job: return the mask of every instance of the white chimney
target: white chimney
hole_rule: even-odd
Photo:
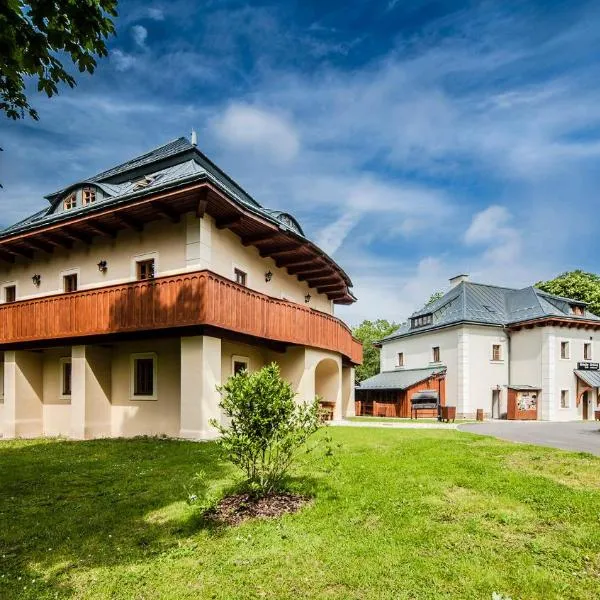
[[[449,279],[450,284],[451,288],[453,288],[460,284],[460,283],[469,281],[469,275],[467,274],[460,274],[458,275],[453,277]]]
[[[197,146],[197,134],[195,130],[193,129],[192,128],[191,135],[191,143],[193,146]]]

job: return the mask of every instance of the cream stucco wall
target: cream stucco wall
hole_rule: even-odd
[[[381,352],[381,371],[390,371],[398,368],[398,354],[402,352],[404,356],[404,369],[412,369],[436,366],[433,362],[432,348],[438,346],[440,349],[440,365],[447,366],[446,383],[446,401],[448,405],[457,406],[457,413],[462,413],[465,400],[464,396],[462,370],[459,373],[459,337],[460,327],[452,327],[427,333],[409,336],[388,342],[383,345]]]
[[[218,403],[220,398],[216,388],[232,375],[233,357],[248,358],[250,371],[255,371],[274,361],[280,365],[282,376],[290,381],[299,402],[309,402],[318,394],[335,405],[334,416],[339,418],[353,414],[353,368],[342,365],[341,356],[336,353],[303,347],[289,347],[282,353],[262,346],[204,336],[160,338],[99,345],[64,347],[39,351],[6,352],[3,367],[7,392],[0,416],[3,436],[67,436],[79,439],[108,436],[165,435],[207,439],[215,436],[216,431],[210,424],[211,417],[224,422]],[[157,373],[156,400],[142,400],[134,398],[131,392],[132,370],[132,354],[155,354]],[[72,392],[70,398],[61,397],[61,359],[70,359],[72,366]]]
[[[112,352],[113,361],[112,366],[111,399],[112,404],[111,417],[111,431],[114,436],[155,435],[165,434],[172,436],[178,435],[180,427],[180,339],[157,339],[114,344]],[[132,399],[131,386],[131,356],[138,353],[155,353],[157,357],[157,400]]]
[[[492,416],[492,396],[494,390],[498,390],[502,396],[501,402],[504,406],[506,400],[508,380],[508,344],[507,337],[502,328],[471,326],[465,326],[462,330],[467,333],[469,341],[468,345],[469,359],[467,363],[469,382],[469,395],[465,402],[462,413],[473,415],[477,409],[483,409],[486,416]],[[493,345],[501,345],[501,361],[492,360]]]
[[[19,257],[14,265],[3,263],[0,269],[0,302],[4,301],[3,287],[16,284],[18,300],[63,293],[63,275],[77,273],[79,290],[132,281],[136,279],[135,260],[154,257],[156,276],[175,274],[189,270],[208,269],[228,278],[233,278],[234,268],[240,268],[248,273],[247,287],[277,298],[283,298],[303,304],[305,296],[310,293],[311,299],[309,306],[331,314],[334,306],[326,297],[277,266],[272,259],[262,258],[256,248],[243,246],[239,237],[227,229],[219,230],[209,215],[201,219],[190,213],[184,216],[179,224],[164,220],[148,223],[142,232],[122,229],[113,240],[106,237],[94,237],[91,245],[76,242],[70,250],[57,247],[52,254],[36,252],[32,261]],[[104,259],[108,267],[106,273],[101,273],[96,265]],[[33,274],[41,275],[41,284],[37,288],[31,279]],[[268,270],[274,273],[271,282],[265,282],[265,274]]]
[[[43,351],[43,430],[45,436],[68,436],[70,432],[71,399],[61,397],[61,358],[71,359],[71,349],[69,347],[51,349]]]

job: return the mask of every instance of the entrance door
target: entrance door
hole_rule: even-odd
[[[500,419],[500,390],[492,390],[492,409],[491,411],[493,419]]]
[[[583,420],[588,420],[589,418],[589,391],[588,393],[587,391],[583,394],[582,399]]]

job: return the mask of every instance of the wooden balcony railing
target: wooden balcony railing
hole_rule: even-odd
[[[339,352],[356,365],[362,361],[362,345],[352,337],[348,327],[337,318],[285,300],[276,299],[244,287],[211,272],[206,270],[142,281],[50,296],[0,305],[0,348],[18,343],[174,328],[198,325],[211,326],[254,337],[284,343],[309,346]]]

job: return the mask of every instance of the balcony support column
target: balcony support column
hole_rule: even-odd
[[[343,418],[355,416],[355,369],[352,367],[342,366],[342,398],[341,417]]]
[[[111,371],[112,359],[110,349],[92,346],[81,346],[72,347],[72,380],[70,436],[75,439],[86,439],[109,436],[111,432]]]
[[[24,437],[35,437],[43,435],[43,356],[42,352],[18,351],[5,351],[4,356],[4,421],[3,434],[5,438]]]
[[[216,388],[221,384],[221,339],[209,336],[181,337],[181,377],[180,436],[189,439],[213,439],[218,432],[209,424],[210,419],[221,420],[221,411],[219,407],[220,395]]]

